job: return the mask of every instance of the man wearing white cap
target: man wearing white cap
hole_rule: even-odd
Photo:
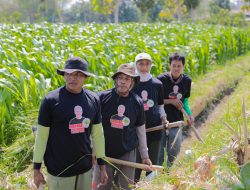
[[[152,65],[152,59],[150,55],[146,53],[141,53],[136,56],[135,61],[137,71],[140,77],[140,83],[132,90],[141,97],[143,101],[146,118],[146,128],[154,127],[162,124],[167,128],[168,123],[165,111],[164,110],[163,87],[161,81],[153,77],[150,72]],[[147,133],[147,144],[148,148],[149,156],[153,164],[158,164],[159,155],[160,151],[160,145],[161,141],[162,131],[155,131]],[[136,168],[135,177],[135,182],[139,181],[141,172],[142,171]],[[137,158],[137,162],[140,162],[140,156],[138,153]],[[147,171],[146,175],[148,176],[151,173]]]

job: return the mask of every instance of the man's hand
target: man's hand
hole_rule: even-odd
[[[40,184],[45,184],[46,182],[43,175],[41,171],[37,169],[34,169],[34,177],[33,175],[34,179],[34,183],[36,186],[38,188]]]
[[[173,106],[174,106],[179,110],[181,110],[183,107],[184,106],[181,100],[179,99],[171,99],[170,101]]]
[[[106,167],[107,166],[103,165],[98,166],[100,167],[100,184],[98,185],[106,185],[108,180],[108,176],[106,171]]]
[[[147,171],[152,171],[152,167],[151,169],[152,164],[151,160],[148,158],[145,159],[144,160],[143,158],[142,163],[148,165],[145,169]]]
[[[165,118],[167,117],[162,117],[161,120],[162,120],[162,124],[165,130],[167,136],[169,133],[169,127],[168,129],[169,121]]]

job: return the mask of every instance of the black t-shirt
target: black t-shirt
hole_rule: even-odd
[[[136,127],[142,126],[145,122],[145,117],[142,100],[135,94],[132,92],[130,92],[128,97],[119,97],[114,88],[109,90],[105,91],[99,93],[101,104],[102,124],[103,124],[105,139],[105,147],[106,155],[114,158],[118,158],[130,151],[134,149],[138,144],[138,138],[136,132]]]
[[[133,90],[136,94],[142,98],[144,105],[144,109],[146,117],[146,128],[149,128],[157,126],[161,124],[161,120],[159,110],[159,105],[163,105],[163,87],[162,82],[155,78],[151,78],[151,79],[145,82],[140,82]],[[153,132],[147,133],[147,138],[151,138],[151,136],[156,138],[160,138],[161,132],[162,131],[157,131]]]
[[[185,74],[183,74],[179,77],[181,77],[181,80],[174,81],[171,77],[169,73],[164,73],[160,75],[159,74],[158,79],[161,81],[163,85],[164,93],[164,99],[179,99],[183,102],[185,98],[186,98],[190,97],[191,85],[192,79],[188,76]],[[164,105],[164,108],[168,118],[169,122],[173,122],[183,120],[183,115],[181,111],[179,110],[174,106],[170,104],[166,104],[168,105]]]
[[[56,176],[60,174],[60,176],[65,177],[81,174],[89,170],[92,166],[92,153],[90,137],[92,126],[93,124],[97,124],[101,122],[100,105],[99,97],[91,91],[84,89],[78,94],[74,94],[67,91],[65,87],[63,87],[55,90],[46,95],[41,104],[38,119],[38,124],[46,127],[50,127],[50,131],[45,154],[44,157],[44,161],[48,171],[50,174]],[[60,173],[72,164],[74,165],[61,174]]]

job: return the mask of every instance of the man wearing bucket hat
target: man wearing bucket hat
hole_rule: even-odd
[[[168,126],[168,122],[164,108],[163,89],[162,82],[151,76],[150,72],[152,65],[152,59],[150,55],[146,53],[139,53],[135,58],[135,62],[137,71],[140,77],[140,82],[133,90],[138,96],[142,97],[144,105],[144,109],[146,117],[146,128],[150,128],[155,127],[162,124],[166,127]],[[147,144],[148,148],[149,156],[153,164],[158,165],[158,162],[160,150],[160,145],[161,141],[162,131],[147,132]],[[140,180],[141,170],[136,168],[135,175],[135,180],[136,182]],[[149,180],[155,174],[151,172],[147,172],[146,174]],[[140,162],[141,160],[139,155],[137,155],[137,162]],[[147,95],[145,98],[145,94]]]
[[[142,160],[142,163],[149,165],[149,167],[144,169],[150,170],[151,162],[148,155],[148,151],[146,143],[145,118],[142,100],[135,94],[131,90],[133,86],[138,84],[140,79],[136,73],[134,67],[129,64],[121,64],[116,72],[112,77],[115,83],[115,88],[104,91],[99,94],[101,103],[102,122],[104,130],[106,156],[118,159],[132,162],[136,162],[136,148],[139,143],[139,149]],[[111,190],[115,173],[117,174],[114,182],[116,186],[121,189],[131,189],[131,185],[134,181],[134,168],[120,165],[109,165],[107,162],[106,167],[108,175],[108,180],[107,185],[98,186],[99,180],[99,169],[95,166],[94,172],[93,189],[102,190]]]
[[[63,70],[58,69],[57,73],[63,76],[65,81],[66,85],[48,93],[43,100],[40,106],[38,121],[38,125],[35,142],[33,159],[34,165],[34,182],[37,187],[45,182],[41,169],[41,165],[43,160],[47,169],[47,183],[50,190],[87,190],[91,189],[92,181],[91,175],[92,161],[92,152],[90,136],[92,137],[93,147],[100,169],[100,183],[105,184],[107,180],[107,175],[103,159],[105,156],[104,137],[101,122],[100,104],[99,97],[91,91],[82,88],[85,80],[91,75],[87,70],[87,63],[79,57],[71,57],[66,62]]]

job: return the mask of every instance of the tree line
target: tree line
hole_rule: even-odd
[[[44,21],[53,22],[73,23],[78,22],[114,23],[125,22],[155,22],[159,21],[170,22],[174,20],[183,21],[203,22],[211,24],[240,25],[245,25],[244,20],[245,15],[241,12],[233,13],[229,10],[233,9],[234,4],[230,3],[230,0],[212,0],[208,1],[204,0],[89,0],[28,0],[0,0],[0,22],[4,23],[8,22],[12,23],[31,22],[31,23]],[[249,10],[250,0],[245,0],[242,9]]]

